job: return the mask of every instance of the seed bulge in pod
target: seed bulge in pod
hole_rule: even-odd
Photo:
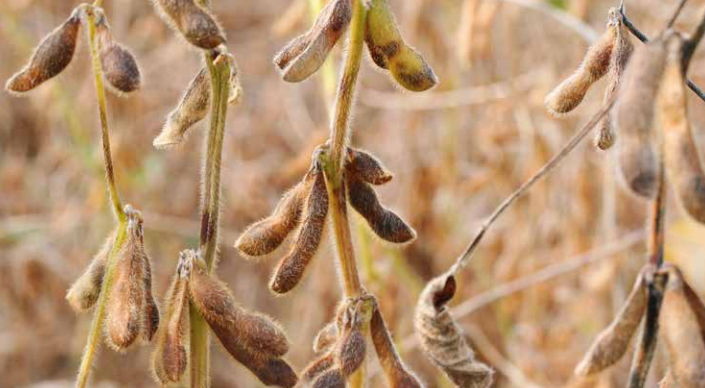
[[[644,281],[644,277],[651,268],[647,267],[639,275],[623,307],[608,327],[600,333],[575,370],[575,374],[583,376],[598,373],[613,365],[623,357],[627,350],[630,342],[639,325],[646,311],[647,299],[647,293]]]
[[[270,283],[270,289],[279,294],[287,293],[295,287],[301,280],[308,265],[318,251],[326,223],[329,202],[324,175],[321,171],[315,171],[313,184],[306,202],[300,228],[295,237],[291,251],[281,260]]]
[[[7,81],[5,87],[8,92],[20,93],[29,91],[49,79],[61,73],[70,63],[74,55],[80,24],[80,15],[78,11],[74,10],[70,17],[60,26],[43,38],[34,51],[27,65]]]
[[[347,28],[351,20],[352,14],[352,6],[350,0],[330,0],[320,13],[311,29],[305,34],[296,38],[274,57],[274,63],[286,82],[301,82],[315,73],[324,63],[330,52]]]
[[[209,12],[199,6],[192,0],[153,0],[153,2],[175,29],[179,31],[188,42],[202,49],[211,50],[216,48],[226,41],[223,31],[214,18]]]
[[[132,92],[140,88],[141,84],[141,75],[135,58],[129,50],[113,40],[112,33],[104,17],[96,27],[96,32],[100,47],[99,55],[104,76],[113,91],[119,94]]]
[[[161,149],[171,147],[182,143],[188,130],[195,124],[199,122],[205,118],[208,112],[211,91],[209,74],[207,69],[204,66],[191,81],[176,108],[170,112],[159,136],[154,139],[153,143],[154,147]]]
[[[619,88],[619,95],[616,105],[613,109],[613,123],[617,126],[620,137],[618,153],[621,173],[628,187],[636,194],[645,198],[654,198],[656,191],[656,180],[659,168],[656,146],[656,141],[653,127],[655,104],[665,65],[666,53],[664,41],[659,39],[637,48],[629,61]]]
[[[381,185],[390,181],[394,177],[374,156],[367,152],[349,147],[348,150],[348,156],[346,166],[346,170],[349,174],[354,175],[363,181],[375,185]]]
[[[103,245],[93,258],[87,269],[73,284],[67,292],[66,298],[73,309],[79,312],[84,312],[94,306],[98,299],[101,291],[107,260],[114,243],[116,233],[114,230],[106,240]]]

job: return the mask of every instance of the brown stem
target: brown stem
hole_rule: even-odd
[[[481,228],[474,238],[459,257],[449,271],[450,274],[455,274],[465,266],[479,245],[486,233],[502,213],[512,205],[515,201],[521,197],[536,183],[558,166],[562,160],[570,154],[609,111],[614,104],[614,98],[599,110],[568,142],[557,154],[553,157],[535,174],[525,182],[511,194],[499,205],[482,225]]]

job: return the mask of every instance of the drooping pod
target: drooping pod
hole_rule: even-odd
[[[387,183],[393,178],[393,174],[386,169],[379,160],[369,153],[361,150],[348,147],[348,153],[346,165],[346,171],[366,182],[375,185],[381,185]]]
[[[301,280],[309,263],[318,251],[324,231],[329,203],[324,174],[317,166],[313,174],[313,182],[303,212],[301,224],[292,244],[291,251],[282,259],[277,267],[270,283],[270,289],[279,294],[286,293],[295,287]]]
[[[630,33],[624,24],[623,16],[617,9],[613,8],[609,11],[610,24],[615,25],[616,32],[614,46],[610,60],[608,78],[608,84],[605,91],[602,104],[606,104],[616,96],[624,70],[631,55],[634,49]],[[611,115],[606,115],[599,124],[599,131],[595,138],[595,145],[602,150],[606,150],[610,148],[614,145],[616,138],[616,134]]]
[[[136,59],[130,51],[118,43],[114,41],[110,28],[105,18],[102,14],[96,26],[96,33],[100,47],[99,54],[104,77],[108,82],[110,89],[120,95],[124,93],[129,93],[140,88],[141,84],[141,77],[138,65]]]
[[[305,178],[292,189],[285,193],[270,216],[249,226],[237,240],[235,246],[241,253],[247,257],[254,257],[266,255],[277,249],[284,241],[289,234],[300,225],[303,211],[306,199],[311,189],[313,181],[310,173]]]
[[[6,83],[5,87],[8,92],[15,93],[22,93],[30,90],[61,73],[71,63],[76,46],[81,21],[79,9],[75,9],[65,22],[49,34],[45,36],[35,49],[29,61],[22,70],[12,76]]]
[[[280,51],[274,58],[274,63],[286,82],[300,82],[306,79],[316,72],[324,63],[330,52],[347,28],[352,18],[352,3],[348,0],[330,0],[320,13],[311,29],[306,33],[295,38]]]
[[[371,0],[367,17],[365,40],[371,57],[374,63],[381,68],[389,71],[397,83],[405,89],[418,92],[427,90],[438,84],[438,79],[432,69],[418,51],[406,44],[401,34],[395,17],[389,5],[387,0]]]
[[[397,215],[393,212],[381,205],[373,188],[367,183],[355,176],[346,174],[346,180],[348,191],[348,200],[350,204],[367,222],[376,235],[389,242],[396,243],[407,243],[416,239],[416,232]]]
[[[575,370],[575,374],[584,376],[600,372],[613,365],[623,357],[627,350],[630,342],[640,323],[645,313],[647,304],[647,292],[644,281],[647,271],[652,271],[652,267],[646,267],[639,275],[632,290],[620,311],[608,327],[600,333]]]
[[[453,275],[444,274],[430,281],[422,293],[416,308],[415,321],[415,328],[425,354],[434,363],[441,368],[456,386],[461,387],[486,388],[493,382],[493,370],[484,364],[476,360],[473,350],[469,346],[461,329],[454,320],[446,304],[455,295],[456,285]]]
[[[211,90],[208,71],[204,66],[191,81],[176,108],[170,112],[160,134],[154,139],[153,143],[154,147],[161,149],[177,145],[183,141],[187,132],[192,126],[205,118],[208,112]]]
[[[324,351],[330,348],[333,344],[337,342],[339,337],[339,331],[337,322],[329,322],[323,329],[321,329],[314,339],[313,344],[313,349],[316,353]]]
[[[67,292],[66,299],[75,311],[80,312],[86,311],[95,305],[99,297],[101,290],[107,262],[109,255],[114,243],[116,233],[114,230],[106,240],[98,252],[96,253],[88,267],[84,272],[72,285]]]
[[[144,322],[146,302],[144,276],[145,269],[141,243],[142,227],[142,219],[137,211],[127,211],[128,205],[126,211],[128,218],[126,241],[115,258],[114,281],[106,305],[106,322],[105,326],[107,343],[116,350],[124,350],[135,342],[144,329]]]
[[[390,388],[423,388],[424,384],[406,367],[397,352],[390,333],[385,323],[376,301],[374,302],[370,324],[370,332],[373,344],[381,366],[385,375]]]
[[[152,358],[154,372],[159,382],[164,385],[180,381],[186,370],[188,363],[189,330],[188,293],[188,281],[191,269],[191,264],[185,256],[186,253],[182,253],[173,279],[165,297],[163,316],[163,324],[158,333],[156,345]]]
[[[364,362],[366,355],[366,340],[362,330],[363,326],[367,326],[371,318],[373,308],[377,308],[372,299],[358,299],[353,302],[348,304],[344,312],[340,337],[339,337],[335,352],[338,365],[343,376],[347,378],[360,368]]]
[[[634,52],[624,73],[623,81],[619,86],[619,97],[613,111],[613,123],[617,126],[620,136],[618,153],[621,173],[627,185],[635,194],[647,198],[653,198],[656,192],[656,182],[659,170],[655,136],[653,127],[655,102],[662,79],[667,53],[663,39],[657,39],[637,48]]]
[[[210,76],[207,67],[202,67],[196,75],[190,82],[176,107],[168,115],[160,133],[153,141],[153,147],[160,149],[166,149],[181,144],[185,139],[188,131],[196,124],[204,119],[207,115],[210,107],[211,89]],[[242,97],[242,89],[239,78],[237,67],[232,56],[225,54],[218,55],[227,55],[231,66],[230,87],[228,105],[237,105]]]
[[[310,383],[314,381],[322,374],[331,369],[335,366],[336,358],[334,352],[329,352],[324,354],[310,363],[306,367],[301,374],[301,383],[305,385]]]
[[[703,170],[701,156],[692,133],[688,117],[685,78],[681,63],[683,42],[681,37],[674,34],[667,42],[668,57],[658,98],[659,116],[663,132],[665,159],[669,177],[680,199],[680,203],[690,216],[701,223],[705,223],[705,174]]]
[[[143,279],[145,294],[145,309],[143,319],[144,322],[143,337],[144,342],[150,342],[156,333],[158,329],[160,321],[160,313],[159,308],[153,295],[153,285],[151,264],[151,260],[143,249],[142,255],[144,270],[143,275]],[[142,246],[144,245],[142,241]]]
[[[545,99],[544,103],[549,113],[555,116],[568,113],[577,107],[583,100],[589,89],[594,83],[605,75],[609,69],[618,26],[611,22],[607,24],[607,29],[600,39],[589,48],[583,60],[575,73],[566,79],[548,94]]]
[[[667,269],[669,275],[659,320],[669,357],[670,365],[670,372],[677,385],[683,388],[701,388],[705,386],[705,340],[702,336],[697,316],[691,307],[684,289],[684,280],[679,270],[674,266]]]
[[[226,42],[225,36],[221,28],[213,16],[209,12],[198,5],[192,0],[153,0],[154,4],[172,26],[174,28],[179,31],[188,42],[200,48],[210,50],[214,49]]]
[[[231,342],[240,344],[255,357],[271,358],[283,356],[289,350],[289,343],[283,331],[275,322],[265,315],[250,312],[237,305],[232,295],[226,285],[206,272],[205,264],[199,259],[194,262],[194,267],[190,274],[189,291],[191,300],[196,306],[213,331],[224,345]]]

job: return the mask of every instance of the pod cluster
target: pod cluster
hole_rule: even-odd
[[[143,221],[139,212],[133,209],[130,205],[126,205],[125,212],[128,218],[125,241],[119,251],[115,252],[111,263],[108,259],[113,249],[117,232],[113,232],[104,245],[95,256],[87,269],[70,288],[66,297],[72,307],[78,311],[86,311],[95,305],[101,293],[106,291],[104,287],[104,277],[109,265],[113,266],[112,282],[107,290],[105,336],[106,343],[114,349],[120,351],[126,349],[136,342],[150,342],[158,329],[160,321],[159,308],[153,296],[151,261],[144,248],[143,231]]]
[[[204,119],[209,111],[212,90],[210,76],[207,66],[203,66],[190,82],[177,105],[168,115],[160,133],[153,141],[154,148],[163,149],[173,147],[182,143],[186,138],[189,130],[196,124]],[[237,66],[232,55],[219,53],[219,57],[225,57],[230,64],[230,88],[228,102],[231,106],[238,104],[242,96],[242,91]]]
[[[662,151],[668,177],[676,192],[680,203],[687,213],[700,223],[705,223],[705,173],[702,166],[700,154],[693,135],[688,117],[683,53],[684,39],[680,33],[669,30],[662,36],[637,49],[625,73],[625,78],[620,90],[620,97],[613,113],[622,139],[619,149],[620,170],[624,180],[633,193],[645,198],[653,198],[657,190],[657,179],[661,167],[660,160]],[[661,137],[655,129],[660,125]]]
[[[455,321],[446,305],[454,296],[456,289],[454,276],[445,274],[430,281],[422,293],[416,308],[415,319],[415,326],[423,351],[430,360],[441,369],[456,386],[463,388],[487,388],[492,384],[494,371],[482,362],[476,360],[474,352],[468,344],[462,329]]]
[[[648,266],[643,269],[636,281],[633,289],[621,310],[610,325],[600,334],[576,369],[577,375],[590,375],[600,372],[613,365],[623,357],[633,336],[646,312],[648,282],[656,276],[666,276],[666,286],[659,316],[659,338],[665,343],[668,356],[668,369],[660,387],[673,387],[692,388],[705,386],[705,372],[703,368],[705,364],[705,306],[695,292],[683,277],[679,269],[671,264],[667,264],[657,270]]]
[[[133,54],[126,48],[114,40],[105,16],[101,8],[88,5],[83,5],[74,9],[68,19],[53,31],[43,38],[34,51],[27,64],[7,81],[5,87],[8,92],[15,93],[22,93],[30,91],[46,81],[60,74],[72,61],[78,39],[78,35],[81,25],[85,23],[87,12],[92,13],[96,20],[96,35],[99,47],[98,53],[103,72],[103,76],[112,91],[120,95],[138,90],[141,84],[141,78],[139,68]]]
[[[158,381],[164,385],[180,381],[186,372],[188,364],[189,330],[189,303],[196,307],[224,348],[233,358],[247,368],[266,386],[293,387],[298,379],[292,368],[281,358],[289,351],[289,342],[280,326],[273,320],[265,315],[248,311],[237,304],[227,286],[208,272],[205,263],[197,251],[188,250],[181,253],[176,272],[165,298],[162,320],[164,323],[157,334],[157,345],[153,354],[153,369]]]
[[[545,97],[545,105],[550,114],[557,116],[569,113],[581,103],[591,86],[606,74],[608,78],[608,84],[604,93],[604,102],[610,101],[615,95],[619,87],[623,72],[634,48],[629,32],[625,26],[623,16],[619,10],[613,8],[609,10],[607,29],[597,42],[589,48],[583,60],[575,73],[566,79]],[[595,141],[596,145],[601,149],[606,150],[614,144],[616,135],[610,117],[605,117],[599,125],[600,129]]]
[[[304,178],[284,195],[272,214],[266,218],[249,226],[235,243],[236,248],[247,257],[257,257],[269,255],[280,247],[293,232],[290,250],[281,260],[270,282],[270,289],[280,295],[289,292],[300,282],[308,265],[319,249],[325,229],[328,212],[329,202],[326,180],[317,156],[327,148],[324,144],[315,152],[312,164]],[[407,243],[416,238],[416,232],[398,216],[380,203],[372,185],[380,185],[390,181],[392,176],[373,155],[361,150],[348,148],[346,155],[344,171],[344,183],[347,189],[347,200],[351,207],[364,218],[376,235],[387,242],[396,243]]]
[[[431,68],[417,51],[406,43],[401,35],[395,18],[386,0],[369,0],[365,29],[365,41],[374,63],[382,69],[389,72],[397,84],[408,90],[415,91],[422,91],[430,89],[438,83],[438,79]],[[273,62],[285,81],[290,82],[302,82],[317,72],[347,29],[352,19],[352,2],[348,0],[330,0],[322,10],[310,30],[289,42],[275,57]]]
[[[225,34],[213,15],[206,9],[202,7],[193,0],[153,0],[153,5],[159,12],[163,19],[189,43],[201,49],[211,50],[216,48],[226,42]]]
[[[339,306],[336,319],[321,330],[314,340],[314,350],[318,355],[303,371],[301,377],[301,387],[322,388],[345,388],[347,378],[362,366],[366,357],[367,349],[367,342],[364,333],[369,330],[374,348],[391,388],[420,388],[424,385],[403,363],[397,353],[390,334],[385,324],[375,298],[371,295],[365,295],[361,297],[348,299]]]

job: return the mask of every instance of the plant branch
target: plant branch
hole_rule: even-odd
[[[502,213],[510,207],[515,201],[521,197],[535,184],[557,167],[564,158],[570,154],[609,111],[614,104],[614,98],[609,103],[605,104],[568,142],[557,154],[553,157],[535,174],[525,182],[504,200],[483,223],[479,231],[474,238],[466,248],[462,255],[458,257],[448,273],[451,275],[455,274],[465,266],[479,245],[486,233]]]
[[[202,192],[203,198],[201,206],[201,226],[199,250],[210,272],[217,260],[219,233],[218,235],[221,185],[221,165],[227,104],[230,87],[230,62],[228,54],[205,53],[205,60],[209,71],[211,82],[211,112],[210,125],[204,153],[204,171]],[[193,304],[191,304],[189,311],[191,325],[190,330],[191,351],[190,360],[190,366],[191,388],[206,388],[210,387],[209,364],[209,334],[207,324]]]
[[[628,18],[622,9],[622,13],[624,24],[633,35],[643,43],[647,43],[650,39],[636,27]],[[686,84],[701,100],[705,101],[705,93],[696,85],[689,79],[687,79]],[[696,43],[692,38],[689,42],[685,47],[692,47],[688,49],[694,51],[697,44],[701,38],[698,38]],[[705,33],[705,16],[702,23],[699,25],[698,30],[694,36],[695,37],[701,29],[704,31],[700,32],[701,35]],[[692,56],[692,51],[690,55]]]
[[[101,63],[99,57],[100,43],[96,38],[96,21],[95,8],[87,5],[84,9],[86,14],[88,25],[90,52],[98,101],[102,133],[102,139],[108,188],[112,202],[114,213],[118,221],[118,226],[112,248],[107,259],[107,268],[104,276],[98,301],[89,332],[85,349],[83,353],[76,383],[76,388],[85,388],[87,383],[94,356],[99,346],[105,315],[106,302],[112,289],[116,257],[126,240],[127,217],[119,198],[116,187],[110,150],[109,136],[106,110],[105,93]]]
[[[320,157],[326,178],[326,184],[329,195],[331,217],[333,226],[335,246],[344,282],[345,295],[350,298],[360,296],[362,292],[354,254],[349,222],[347,215],[347,203],[345,197],[345,187],[343,179],[343,163],[350,136],[350,122],[355,96],[355,88],[357,83],[363,51],[364,39],[364,29],[366,21],[366,10],[361,0],[353,0],[353,14],[350,29],[348,45],[344,68],[341,77],[331,126],[330,145],[329,153]]]
[[[94,6],[86,6],[84,9],[86,13],[88,21],[88,29],[91,61],[98,104],[102,138],[102,145],[105,170],[109,195],[112,205],[113,211],[119,222],[124,222],[126,218],[117,188],[111,152],[109,130],[107,119],[106,95],[103,80],[103,72],[100,60],[100,42],[96,37],[96,18]],[[96,4],[100,4],[97,0]]]

